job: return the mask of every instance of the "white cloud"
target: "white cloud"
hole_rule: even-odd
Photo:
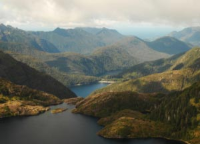
[[[0,23],[10,24],[19,27],[26,27],[30,26],[30,29],[40,27],[52,28],[57,26],[64,27],[89,26],[106,26],[111,27],[116,24],[124,22],[136,24],[147,23],[151,24],[164,25],[181,26],[185,26],[200,25],[200,7],[199,9],[200,1],[198,0],[135,0],[38,0],[40,1],[32,0],[0,0]]]

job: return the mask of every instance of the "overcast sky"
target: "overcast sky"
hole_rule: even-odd
[[[117,29],[119,31],[124,34],[131,34],[139,36],[144,38],[147,37],[154,37],[158,35],[163,35],[173,30],[179,30],[185,27],[192,26],[196,26],[200,25],[200,0],[0,0],[0,23],[11,25],[22,29],[29,30],[51,30],[57,27],[69,28],[78,27],[105,27]]]

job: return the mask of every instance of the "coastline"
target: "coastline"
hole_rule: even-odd
[[[69,89],[71,87],[81,86],[93,84],[103,83],[108,84],[112,84],[117,82],[115,81],[109,81],[105,80],[101,80],[99,81],[98,81],[86,84],[78,84],[70,86],[69,85]]]
[[[98,83],[103,83],[112,84],[116,82],[114,81],[113,81],[101,80],[102,81],[98,81]]]

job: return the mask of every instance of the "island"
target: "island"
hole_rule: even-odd
[[[51,110],[52,115],[53,114],[60,113],[66,111],[68,109],[66,108],[57,108],[53,110]]]

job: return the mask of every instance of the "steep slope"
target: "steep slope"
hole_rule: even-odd
[[[193,44],[195,46],[200,46],[200,41],[199,43],[200,39],[200,27],[189,27],[187,28],[186,28],[182,30],[177,32],[178,31],[175,31],[169,34],[169,36],[171,36],[183,41]]]
[[[27,55],[24,55],[12,52],[6,52],[17,60],[21,62],[25,63],[29,66],[41,72],[43,72],[49,75],[60,82],[66,86],[72,86],[80,84],[80,85],[94,83],[98,81],[100,79],[96,77],[82,75],[70,74],[63,72],[62,72],[57,69],[53,67],[51,67],[44,62],[43,62],[40,60]]]
[[[145,73],[138,73],[133,68],[132,76],[134,73],[140,78],[132,79],[127,81],[114,84],[100,90],[95,91],[98,92],[104,92],[109,91],[107,92],[114,91],[135,91],[148,93],[159,92],[168,93],[171,91],[179,91],[184,89],[190,86],[195,82],[199,80],[200,80],[200,60],[199,62],[200,54],[200,48],[194,48],[178,58],[176,61],[172,61],[174,64],[167,68],[164,72],[160,73],[156,73],[151,75],[149,75],[142,77],[138,74],[144,74],[145,76]],[[145,69],[148,71],[146,73],[150,73],[151,74],[152,70],[151,66],[149,69]],[[145,68],[146,64],[141,65],[145,67],[142,68]],[[161,68],[159,64],[157,68]],[[167,61],[171,63],[170,59]],[[156,70],[153,72],[157,72],[157,69],[155,68]],[[154,64],[158,63],[156,61]]]
[[[80,74],[91,75],[98,75],[109,71],[121,69],[126,68],[135,64],[137,64],[137,60],[133,58],[130,54],[125,51],[119,49],[115,49],[111,51],[96,51],[92,54],[88,56],[72,53],[66,53],[55,55],[54,59],[46,62],[49,66],[58,68],[60,71],[64,72]]]
[[[29,46],[29,48],[38,49],[36,50],[44,51],[48,52],[53,53],[59,52],[59,50],[51,43],[43,39],[41,39],[35,36],[28,32],[15,28],[14,28],[10,26],[6,26],[2,24],[0,24],[0,41],[8,42],[12,42],[25,44]]]
[[[71,52],[82,53],[87,54],[85,53],[90,53],[95,49],[98,47],[101,47],[115,42],[121,39],[123,36],[117,32],[113,30],[105,29],[103,29],[96,34],[88,32],[83,28],[67,29],[57,28],[53,31],[47,32],[31,32],[35,35],[52,43],[62,52]]]
[[[189,139],[191,143],[195,144],[199,142],[200,132],[199,134],[200,127],[199,126],[200,118],[199,120],[200,112],[200,97],[199,92],[200,86],[200,82],[198,82],[183,91],[177,93],[173,93],[169,94],[166,98],[164,98],[162,102],[154,107],[150,116],[151,120],[161,121],[169,124],[173,126],[176,134],[178,138],[182,138]]]
[[[160,96],[156,94],[140,94],[135,92],[125,91],[123,92],[109,92],[97,94],[92,95],[88,97],[76,104],[76,108],[73,112],[77,113],[81,113],[97,117],[105,117],[115,113],[121,110],[128,109],[134,110],[142,112],[148,111],[151,107],[153,105],[158,102],[156,98],[156,97]]]
[[[119,49],[115,49],[110,51],[98,50],[96,51],[92,54],[87,56],[79,54],[73,53],[62,53],[52,54],[44,52],[29,48],[27,45],[14,43],[0,42],[0,49],[7,52],[12,52],[24,55],[23,57],[27,59],[28,57],[36,59],[47,66],[57,70],[58,71],[70,74],[87,75],[96,75],[104,73],[108,71],[116,70],[126,68],[134,65],[138,63],[136,59],[132,57],[129,53],[123,50]],[[27,61],[22,59],[18,59],[21,61],[30,64],[31,59]],[[85,77],[86,81],[90,81],[89,77]],[[19,54],[18,57],[20,57]]]
[[[127,92],[111,92],[92,95],[81,101],[76,104],[76,109],[73,110],[74,113],[79,113],[92,116],[98,117],[101,119],[97,122],[101,125],[106,126],[102,130],[98,132],[98,136],[99,135],[106,138],[132,138],[153,137],[169,137],[168,131],[171,131],[171,126],[160,122],[156,122],[149,119],[145,113],[150,113],[151,109],[155,104],[159,104],[162,99],[165,95],[159,94],[142,94],[131,92],[125,91]],[[148,131],[151,130],[151,133]]]
[[[132,56],[139,62],[149,61],[156,60],[162,58],[169,57],[169,55],[167,54],[158,52],[152,49],[142,40],[136,37],[127,37],[122,40],[112,45],[103,48],[101,49],[108,50],[121,49],[128,52],[131,56]]]
[[[122,40],[120,39],[124,38],[124,36],[120,34],[120,33],[115,30],[111,29],[103,28],[97,33],[96,32],[96,36],[107,45],[112,44],[118,41],[118,40]]]
[[[192,144],[196,144],[199,140],[200,135],[199,130],[200,130],[199,126],[200,118],[199,120],[200,112],[200,97],[199,92],[200,86],[200,82],[197,82],[186,89],[182,91],[173,93],[169,93],[168,95],[158,94],[146,94],[131,92],[109,92],[97,94],[94,94],[81,101],[76,104],[76,109],[73,110],[74,113],[80,113],[102,118],[97,122],[105,127],[98,133],[101,136],[108,138],[133,138],[162,137],[183,140],[191,142]]]
[[[0,77],[7,79],[14,83],[22,85],[25,85],[31,88],[36,89],[50,93],[55,95],[59,97],[60,98],[64,98],[75,97],[75,94],[72,92],[67,88],[56,80],[49,76],[43,73],[41,73],[32,68],[31,68],[25,64],[22,63],[17,61],[13,58],[7,54],[0,52]]]
[[[136,65],[128,69],[123,71],[119,74],[116,76],[119,78],[128,79],[132,79],[141,77],[156,73],[160,73],[169,70],[174,64],[184,53],[182,53],[173,56],[169,58],[156,60],[157,61],[146,62]]]
[[[179,91],[184,89],[190,86],[195,82],[199,80],[200,80],[200,71],[198,70],[194,71],[194,69],[191,69],[187,68],[189,69],[177,70],[169,71],[161,73],[149,75],[144,77],[139,78],[130,80],[123,82],[113,84],[102,89],[96,91],[95,93],[105,92],[120,91],[134,91],[146,93],[152,93],[157,92],[168,93],[172,91]]]
[[[199,58],[199,48],[194,48],[189,51],[185,53],[178,54],[166,59],[162,59],[150,62],[146,62],[138,65],[136,65],[124,71],[118,75],[118,77],[128,79],[136,78],[149,75],[151,74],[164,72],[170,70],[177,70],[185,68],[192,67],[192,65],[194,65],[193,68],[195,68],[195,66],[198,70],[198,65],[197,65]]]
[[[175,38],[171,37],[162,37],[158,39],[156,39],[156,40],[152,42],[148,42],[148,45],[153,49],[157,51],[173,55],[173,54],[177,54],[185,52],[189,50],[190,50],[191,46],[190,45],[183,42]]]
[[[28,88],[27,86],[23,86],[14,84],[4,79],[0,78],[0,118],[6,117],[17,116],[32,115],[36,115],[40,113],[44,112],[48,110],[49,109],[42,106],[47,106],[51,105],[60,104],[61,102],[61,100],[55,96],[44,92]]]

